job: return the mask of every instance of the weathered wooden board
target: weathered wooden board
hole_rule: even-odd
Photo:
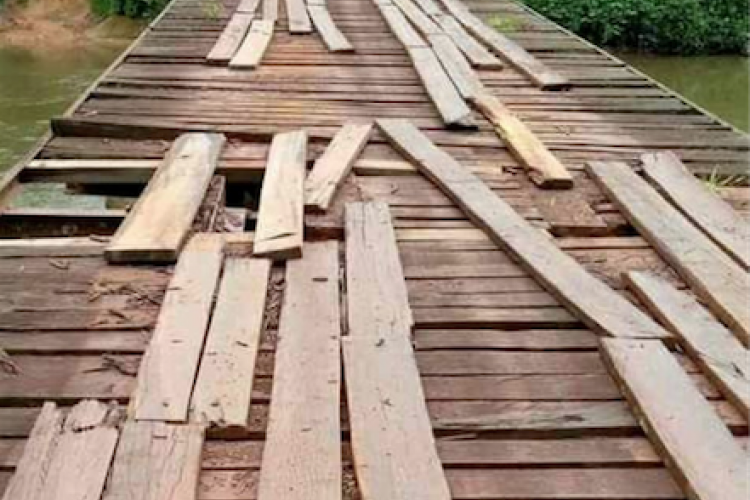
[[[57,238],[0,239],[0,258],[39,257],[77,257],[103,255],[107,243],[86,237],[61,237]]]
[[[255,14],[259,5],[260,5],[261,0],[240,0],[240,1],[235,12],[236,13]]]
[[[295,34],[307,34],[312,33],[312,26],[304,0],[285,0],[286,11],[289,30],[290,33]]]
[[[268,431],[263,456],[258,495],[258,500],[323,498],[333,500],[340,499],[342,489],[340,409],[340,332],[338,243],[334,241],[307,244],[304,258],[287,264],[285,295],[279,326],[279,339],[276,352]]]
[[[233,15],[229,22],[213,47],[206,57],[207,62],[214,64],[228,64],[235,55],[246,35],[252,21],[254,17],[254,13],[238,13]]]
[[[275,21],[267,18],[265,14],[265,10],[268,3],[277,0],[265,0],[264,7],[264,19],[252,21],[249,31],[243,42],[229,63],[230,68],[241,69],[253,69],[259,66],[270,43],[273,36]]]
[[[115,262],[149,261],[154,262],[175,262],[186,240],[207,188],[215,170],[217,161],[225,140],[224,136],[217,134],[190,133],[182,135],[175,141],[163,162],[118,230],[105,253],[107,260]]]
[[[253,251],[255,255],[281,260],[291,258],[299,258],[302,254],[304,211],[304,182],[307,151],[307,134],[303,129],[292,132],[281,133],[274,136],[269,153],[261,194]]]
[[[389,3],[385,4],[376,3],[377,6],[386,22],[394,35],[404,47],[408,50],[412,48],[424,48],[429,46],[415,29],[411,26],[398,7]]]
[[[279,5],[278,0],[262,0],[262,16],[263,20],[270,21],[275,23],[277,21],[279,14]]]
[[[345,53],[354,52],[354,48],[351,43],[336,25],[328,10],[325,6],[313,5],[308,5],[308,13],[316,30],[320,35],[328,49],[334,53]]]
[[[503,65],[501,61],[489,51],[465,30],[455,17],[445,14],[440,13],[433,16],[433,17],[442,29],[453,41],[466,56],[474,67],[485,69],[502,69]]]
[[[444,34],[440,33],[439,34],[429,35],[428,40],[435,54],[461,95],[465,99],[470,99],[483,92],[484,89],[481,81],[463,54],[454,43],[450,37]]]

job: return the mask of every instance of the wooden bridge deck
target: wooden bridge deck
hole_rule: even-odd
[[[216,171],[228,180],[228,204],[251,206],[251,221],[271,139],[275,132],[305,128],[311,136],[308,161],[317,158],[335,132],[351,119],[405,118],[476,174],[530,223],[552,234],[556,244],[591,273],[624,294],[623,272],[648,269],[683,289],[686,285],[583,170],[587,161],[622,160],[634,165],[644,152],[672,150],[695,173],[731,175],[747,171],[748,138],[669,93],[628,66],[512,2],[504,0],[469,0],[466,5],[485,18],[498,14],[513,19],[508,36],[573,83],[568,92],[541,91],[513,67],[479,71],[483,83],[513,111],[573,173],[576,187],[562,192],[535,188],[486,120],[475,112],[479,131],[447,131],[407,56],[371,0],[330,0],[327,5],[337,25],[357,49],[353,54],[328,52],[318,35],[289,35],[283,5],[272,43],[258,70],[240,71],[205,64],[205,59],[238,3],[224,0],[222,12],[214,18],[202,0],[175,0],[166,13],[65,117],[53,120],[52,134],[0,185],[0,236],[65,236],[112,235],[125,214],[122,210],[29,209],[14,205],[13,197],[37,183],[67,183],[83,194],[134,194],[145,184],[176,136],[185,131],[220,131],[229,137]],[[528,499],[682,499],[688,496],[646,435],[601,358],[596,335],[471,222],[460,209],[375,131],[330,215],[306,215],[306,237],[312,240],[341,239],[344,200],[383,200],[390,205],[415,325],[416,357],[439,454],[454,500]],[[128,404],[136,385],[136,374],[172,273],[171,266],[108,266],[95,241],[83,249],[0,252],[0,345],[13,361],[8,374],[0,373],[0,492],[11,477],[43,401],[53,400],[66,407],[88,397]],[[198,498],[205,500],[255,499],[273,381],[276,336],[284,286],[285,266],[273,266],[265,326],[257,363],[249,427],[242,433],[210,435],[204,446]],[[730,404],[694,360],[677,350],[672,353],[742,445],[746,445],[747,417]],[[359,498],[351,460],[347,412],[343,412],[344,443],[343,498]],[[747,190],[741,187],[724,190],[736,208],[747,216]],[[80,160],[56,166],[39,160]],[[86,159],[121,162],[87,164]]]

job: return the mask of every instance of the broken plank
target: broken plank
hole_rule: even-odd
[[[342,127],[330,143],[321,157],[319,157],[305,181],[305,207],[310,210],[321,211],[327,211],[339,187],[351,170],[354,163],[366,145],[372,128],[372,123],[366,123],[362,124],[349,122]]]
[[[255,255],[280,260],[301,257],[302,253],[304,214],[304,177],[306,172],[307,134],[304,130],[275,134],[270,149],[260,199],[253,251]]]
[[[214,294],[222,264],[223,239],[222,235],[198,234],[190,241],[177,264],[174,274],[166,293],[152,339],[140,367],[136,389],[133,398],[133,407],[135,419],[142,420],[186,421],[189,402],[208,325]]]
[[[213,175],[225,138],[220,134],[187,133],[180,136],[173,144],[169,152],[134,206],[118,229],[104,255],[111,262],[175,262],[188,236],[194,220]]]
[[[273,35],[275,21],[266,19],[261,20],[254,20],[251,25],[249,31],[242,44],[229,63],[230,68],[245,69],[252,69],[259,66]]]
[[[750,292],[747,273],[704,234],[694,226],[654,189],[624,162],[589,162],[588,168],[591,175],[639,232],[675,270],[707,305],[712,312],[729,326],[745,345],[750,344],[750,310],[746,302]]]
[[[260,476],[258,500],[271,500],[282,498],[287,500],[316,498],[335,500],[341,498],[341,492],[340,365],[340,332],[338,243],[334,241],[307,244],[304,258],[287,264],[285,296],[280,318],[279,339],[276,352],[269,422]]]
[[[253,13],[235,13],[232,17],[210,52],[206,58],[208,63],[215,64],[228,64],[234,56],[242,43],[254,17]]]
[[[656,340],[602,339],[602,353],[612,373],[624,390],[631,405],[640,417],[644,428],[691,499],[702,500],[746,500],[748,490],[747,457],[726,426],[666,348],[662,342]]]
[[[289,31],[292,34],[307,34],[312,33],[312,25],[310,21],[304,0],[285,0],[286,11]]]
[[[433,16],[444,32],[451,38],[458,48],[462,51],[473,66],[483,69],[502,69],[503,65],[501,61],[469,34],[453,16],[440,13]]]
[[[325,6],[313,5],[308,5],[308,13],[317,31],[330,52],[337,53],[342,53],[354,52],[354,47],[336,25],[328,10]]]
[[[590,328],[603,335],[656,338],[668,337],[668,333],[616,292],[586,271],[579,263],[559,249],[554,242],[530,225],[505,202],[494,193],[479,179],[446,153],[437,147],[407,120],[381,119],[377,123],[392,144],[415,163],[419,170],[430,179],[464,211],[499,246],[510,253],[552,294],[556,297]]]

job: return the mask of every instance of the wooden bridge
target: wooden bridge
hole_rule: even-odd
[[[509,0],[222,0],[176,0],[64,115],[52,120],[50,134],[0,181],[0,490],[6,499],[205,500],[543,500],[743,500],[748,497],[747,454],[750,366],[748,190],[742,186],[707,189],[693,175],[723,179],[747,173],[748,137],[664,89],[620,61]],[[43,184],[66,184],[68,197],[109,196],[107,209],[26,208],[16,200]],[[481,19],[505,27],[502,34]]]

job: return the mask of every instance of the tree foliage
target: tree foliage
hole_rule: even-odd
[[[102,16],[121,15],[133,18],[151,18],[157,15],[165,6],[169,0],[91,0],[92,11],[97,15]]]

